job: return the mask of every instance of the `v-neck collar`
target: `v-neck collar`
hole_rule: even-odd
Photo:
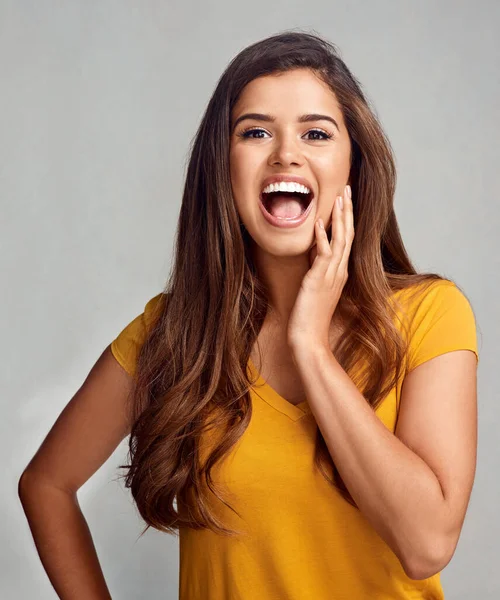
[[[291,418],[293,420],[297,420],[311,413],[311,410],[307,401],[304,401],[295,405],[291,403],[283,397],[266,382],[256,368],[249,356],[248,365],[252,379],[256,379],[252,389],[261,399],[275,409]]]

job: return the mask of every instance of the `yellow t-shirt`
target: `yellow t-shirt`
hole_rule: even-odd
[[[264,381],[260,375],[251,392],[253,414],[248,428],[221,465],[216,465],[212,472],[215,483],[224,483],[229,504],[241,514],[242,519],[210,494],[214,511],[231,528],[244,532],[236,539],[218,535],[208,530],[181,529],[179,533],[180,555],[179,600],[293,600],[444,599],[439,573],[425,580],[412,580],[405,573],[397,557],[360,512],[352,506],[313,468],[315,421],[307,402],[294,405],[288,402]],[[409,358],[411,369],[439,354],[458,349],[470,349],[478,357],[475,320],[469,301],[453,283],[439,280],[424,294],[420,294],[409,308],[416,316],[410,331],[411,343]],[[160,293],[148,302],[143,313],[125,328],[113,342],[111,348],[116,358],[128,372],[133,372],[136,353],[157,305],[162,297]],[[394,432],[398,410],[402,382],[398,382],[375,412],[389,430]],[[249,361],[249,372],[258,376],[255,365]]]

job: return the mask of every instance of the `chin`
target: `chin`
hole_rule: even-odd
[[[265,239],[261,239],[257,241],[253,238],[253,243],[256,250],[276,257],[285,258],[290,258],[302,256],[308,254],[315,243],[308,240],[301,240],[296,237],[293,239],[284,240],[270,239],[268,237]]]

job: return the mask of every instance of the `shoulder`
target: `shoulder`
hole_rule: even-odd
[[[110,344],[111,351],[115,358],[126,371],[132,375],[135,371],[135,366],[140,349],[144,343],[157,320],[163,312],[167,298],[167,294],[161,292],[148,300],[145,305],[143,311],[129,322],[120,332]]]
[[[165,305],[167,298],[167,293],[162,292],[149,299],[145,306],[143,314],[144,318],[144,323],[146,327],[151,326],[161,314]]]
[[[452,309],[461,312],[467,313],[472,312],[472,305],[463,290],[454,282],[448,279],[438,279],[419,282],[397,291],[393,295],[397,307],[404,317],[409,321],[422,320],[432,312],[446,311]]]
[[[476,320],[471,303],[462,289],[453,281],[446,279],[422,282],[399,291],[395,295],[398,301],[399,312],[401,329],[409,344],[409,367],[413,368],[432,357],[456,349],[470,349],[478,356],[476,326]]]

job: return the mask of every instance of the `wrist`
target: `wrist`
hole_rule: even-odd
[[[326,353],[331,354],[331,350],[326,343],[310,339],[303,338],[295,340],[289,344],[294,359],[299,360],[307,360],[319,355],[322,355]]]

